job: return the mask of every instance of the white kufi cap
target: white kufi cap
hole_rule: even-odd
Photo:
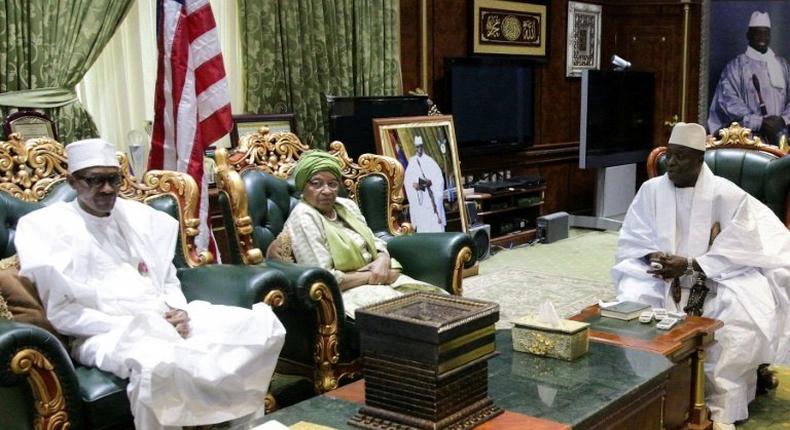
[[[91,167],[120,167],[116,154],[115,146],[104,140],[97,138],[77,141],[67,145],[65,149],[68,160],[68,171],[70,174],[83,169]]]
[[[766,12],[754,11],[751,16],[749,23],[749,27],[766,27],[770,28],[771,27],[769,14]]]
[[[703,126],[695,123],[691,123],[677,122],[672,131],[668,143],[687,147],[701,151],[705,151],[706,132]]]
[[[417,146],[421,146],[424,144],[421,136],[415,136],[414,141],[414,145]]]

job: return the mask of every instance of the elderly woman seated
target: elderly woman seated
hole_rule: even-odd
[[[349,199],[338,197],[338,191],[341,186],[341,166],[338,159],[326,152],[315,150],[304,154],[297,163],[294,174],[296,188],[302,191],[302,200],[293,208],[282,230],[288,237],[296,263],[320,267],[332,272],[341,288],[346,315],[353,318],[355,309],[411,292],[420,291],[447,293],[440,288],[415,280],[401,273],[401,265],[389,256],[385,242],[374,236],[356,203]],[[271,257],[282,256],[284,243],[280,236],[266,252]]]

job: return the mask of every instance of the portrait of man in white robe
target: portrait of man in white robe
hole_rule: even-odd
[[[790,12],[790,6],[777,2],[770,3],[755,1],[751,2],[732,2],[725,5],[713,5],[711,61],[711,80],[710,84],[713,89],[707,123],[709,132],[716,133],[719,129],[728,127],[731,122],[737,122],[753,131],[769,144],[779,146],[782,136],[786,136],[790,122],[790,66],[786,59],[788,44],[783,35],[790,28],[787,17]],[[726,65],[720,65],[725,49],[732,50],[736,46],[740,47],[740,53],[728,53]],[[743,28],[746,34],[739,32],[738,28]],[[743,51],[744,40],[748,44]]]
[[[408,159],[408,164],[405,169],[404,184],[409,204],[410,222],[415,228],[417,232],[443,232],[447,223],[444,204],[445,196],[445,185],[444,172],[437,162],[430,155],[426,153],[425,144],[422,136],[416,135],[414,139],[415,154]],[[446,143],[439,142],[439,149],[445,148],[442,154],[446,154]]]

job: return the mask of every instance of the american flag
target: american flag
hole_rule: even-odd
[[[157,33],[158,61],[152,146],[149,159],[149,168],[175,170],[190,174],[201,187],[200,210],[201,227],[197,242],[200,248],[208,247],[217,255],[208,224],[208,192],[203,170],[204,152],[207,147],[228,133],[232,127],[231,106],[217,29],[209,0],[157,0]]]

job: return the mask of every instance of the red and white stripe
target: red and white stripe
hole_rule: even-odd
[[[149,168],[175,170],[189,173],[201,187],[200,212],[201,227],[197,242],[200,248],[209,247],[216,257],[216,251],[208,223],[208,194],[203,172],[204,150],[232,129],[231,107],[226,77],[215,20],[208,0],[157,0],[157,30],[158,62],[154,112],[155,114]]]

